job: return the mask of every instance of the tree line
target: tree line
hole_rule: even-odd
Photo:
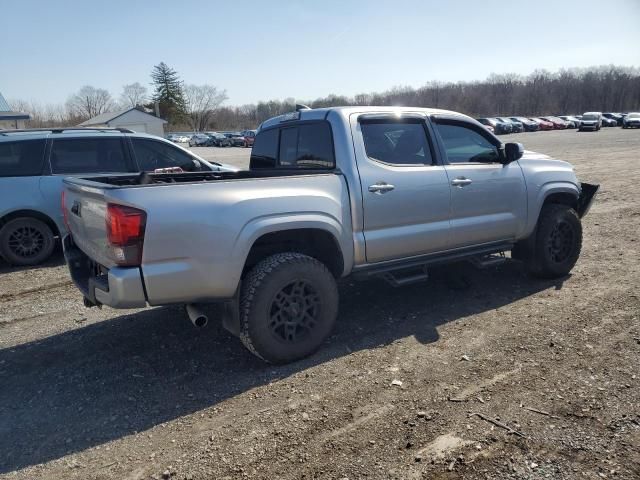
[[[313,108],[364,105],[429,107],[458,111],[474,117],[485,116],[529,116],[577,114],[587,111],[619,112],[640,110],[640,68],[609,65],[596,67],[563,69],[555,72],[537,70],[526,76],[511,73],[491,75],[484,80],[465,82],[447,82],[431,81],[420,87],[396,87],[384,92],[358,94],[353,96],[334,95],[307,101],[297,101]],[[107,90],[86,86],[70,97],[65,105],[40,105],[19,100],[11,102],[14,110],[25,111],[32,114],[31,127],[43,127],[75,125],[95,115],[120,108],[135,107],[152,112],[158,108],[161,117],[169,121],[168,130],[179,131],[233,130],[256,127],[270,117],[294,110],[296,102],[293,98],[266,101],[239,106],[222,106],[227,99],[226,92],[212,85],[193,85],[184,83],[175,70],[162,62],[155,66],[151,74],[152,94],[138,82],[124,86],[118,100],[114,99]]]

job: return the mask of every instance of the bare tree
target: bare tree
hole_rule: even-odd
[[[215,87],[211,85],[185,85],[184,90],[186,107],[189,123],[194,131],[201,131],[206,130],[214,114],[223,102],[228,98],[224,90],[220,91]]]
[[[123,86],[123,90],[120,96],[120,105],[124,108],[132,107],[136,107],[143,104],[147,102],[148,98],[147,88],[142,85],[138,82],[137,82]]]
[[[76,93],[71,96],[67,101],[66,105],[70,114],[76,117],[81,118],[88,119],[106,112],[115,107],[115,104],[110,94],[107,90],[95,88],[87,85],[83,87]]]

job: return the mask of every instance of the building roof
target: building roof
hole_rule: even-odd
[[[1,91],[0,93],[0,112],[7,112],[11,111],[11,109],[8,103],[2,95]]]
[[[31,118],[30,114],[22,112],[16,112],[12,111],[10,106],[0,92],[0,120],[28,120]]]
[[[80,123],[80,127],[81,126],[103,125],[133,110],[137,110],[134,106],[123,110],[111,112],[106,112],[102,114],[96,116],[84,122]],[[164,123],[167,123],[167,121],[142,111],[138,110],[141,113],[149,116],[155,119],[160,120]]]

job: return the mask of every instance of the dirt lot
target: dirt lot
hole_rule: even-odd
[[[460,269],[457,276],[435,271],[431,282],[395,289],[378,280],[355,284],[348,279],[341,283],[341,308],[337,329],[324,349],[311,359],[284,367],[268,366],[255,359],[217,324],[197,332],[179,308],[126,311],[85,309],[59,258],[43,268],[18,270],[0,266],[0,478],[146,479],[151,478],[200,479],[246,478],[321,479],[640,478],[640,187],[640,131],[614,128],[595,133],[549,132],[515,135],[526,147],[572,161],[582,179],[602,184],[602,191],[586,220],[583,253],[571,276],[559,282],[530,280],[516,263],[485,270]],[[246,162],[248,150],[210,149],[204,153],[222,161]]]

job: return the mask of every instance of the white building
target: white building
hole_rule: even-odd
[[[129,108],[129,109],[113,112],[107,112],[92,118],[80,124],[79,126],[86,127],[100,127],[123,128],[129,129],[135,131],[164,137],[164,125],[167,121],[150,114],[141,111],[136,108]]]
[[[30,119],[30,115],[28,113],[12,111],[10,107],[0,92],[0,130],[5,129],[21,129],[25,128],[25,122]]]

